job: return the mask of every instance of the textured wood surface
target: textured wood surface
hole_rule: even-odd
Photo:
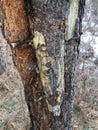
[[[17,2],[14,0],[0,0],[0,3],[2,6],[4,17],[3,15],[4,23],[4,33],[5,37],[7,40],[7,41],[11,42],[15,42],[23,40],[27,38],[28,34],[27,22],[25,9],[24,5],[24,1],[22,0],[18,0]]]

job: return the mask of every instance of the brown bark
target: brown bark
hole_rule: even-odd
[[[52,121],[52,116],[49,112],[47,108],[47,106],[44,98],[43,97],[40,101],[39,99],[44,96],[42,86],[40,81],[39,74],[36,72],[38,68],[37,69],[36,57],[34,51],[31,46],[27,45],[24,45],[20,47],[13,50],[15,59],[15,64],[16,62],[19,71],[23,80],[25,83],[25,89],[26,99],[29,109],[32,121],[32,125],[34,130],[37,130],[36,127],[41,130],[50,130]]]
[[[2,6],[4,17],[4,34],[6,38],[8,41],[9,42],[15,42],[23,40],[27,38],[28,34],[27,22],[25,9],[24,6],[24,1],[22,0],[0,0],[0,2]]]

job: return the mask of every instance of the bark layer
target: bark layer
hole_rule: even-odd
[[[8,42],[15,42],[20,41],[26,39],[28,35],[28,31],[27,22],[25,9],[24,5],[24,1],[22,0],[18,0],[17,2],[14,0],[0,0],[0,3],[2,6],[4,17],[3,15],[4,23],[4,35]]]

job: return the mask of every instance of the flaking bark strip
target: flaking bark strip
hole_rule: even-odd
[[[78,18],[79,4],[79,0],[70,0],[70,6],[69,10],[68,21],[66,30],[66,34],[65,39],[68,40],[72,39],[73,38],[75,29],[76,21]]]
[[[37,31],[34,31],[33,45],[35,49],[36,53],[37,61],[40,73],[40,76],[43,87],[44,92],[46,97],[46,101],[48,106],[49,111],[53,112],[54,116],[60,116],[61,111],[61,107],[60,109],[63,100],[62,95],[64,91],[64,41],[62,42],[61,40],[60,50],[60,54],[58,58],[57,63],[56,62],[54,57],[50,57],[48,53],[47,48],[44,37],[45,36],[41,35],[43,34]],[[58,70],[56,74],[57,80],[57,84],[55,92],[55,94],[52,90],[51,83],[53,79],[49,78],[51,77],[51,73],[50,72],[53,67],[54,69],[55,64],[57,64],[58,68]],[[51,103],[54,102],[53,99],[54,101],[55,99],[55,103]],[[53,101],[50,101],[51,100]]]

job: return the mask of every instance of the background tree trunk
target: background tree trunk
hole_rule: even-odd
[[[77,50],[79,43],[81,30],[81,20],[84,8],[85,0],[65,1],[67,0],[59,1],[34,0],[32,1],[26,1],[27,11],[29,17],[31,30],[32,34],[32,39],[36,37],[35,32],[40,33],[44,37],[45,43],[46,52],[49,58],[53,60],[53,66],[49,64],[49,74],[48,79],[49,83],[48,86],[50,85],[51,89],[53,93],[52,97],[50,94],[50,97],[45,94],[47,88],[44,87],[41,75],[44,72],[40,68],[40,60],[38,61],[37,53],[40,46],[32,48],[28,45],[24,45],[13,49],[13,54],[15,62],[24,81],[26,98],[32,121],[32,126],[34,130],[45,130],[43,129],[50,130],[72,130],[72,117],[73,107],[74,85],[74,72],[77,55]],[[2,5],[4,13],[6,17],[4,17],[4,28],[6,27],[6,30],[4,29],[4,33],[9,42],[21,41],[27,38],[28,35],[27,20],[24,9],[24,5],[23,0],[19,0],[18,2],[13,1],[9,1],[9,2],[1,0]],[[56,96],[57,88],[58,87],[61,94],[59,97],[64,99],[60,99],[61,108],[61,112],[59,116],[55,116],[54,111],[50,112],[48,105],[50,103],[52,107],[59,104],[57,103],[58,93]],[[46,96],[48,96],[49,103],[48,104],[46,100]],[[62,90],[59,89],[63,86]],[[52,65],[52,60],[51,63]],[[47,82],[46,86],[47,87]]]

